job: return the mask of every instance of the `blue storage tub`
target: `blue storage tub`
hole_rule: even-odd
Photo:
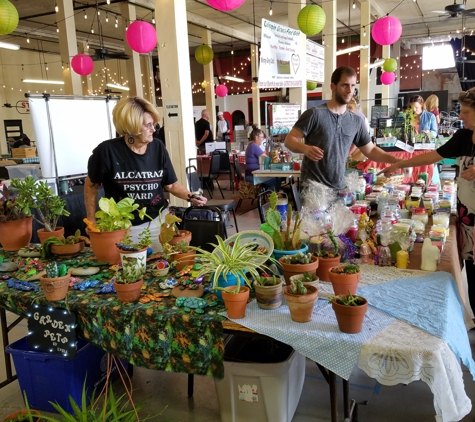
[[[70,395],[80,406],[83,386],[86,377],[87,398],[88,403],[93,390],[97,389],[96,395],[100,392],[105,382],[107,365],[107,352],[81,339],[77,341],[76,358],[68,360],[63,356],[41,351],[34,350],[29,347],[27,337],[25,337],[7,346],[6,351],[12,355],[21,390],[26,393],[30,407],[39,410],[55,412],[54,408],[49,402],[56,402],[64,409],[70,412],[72,411],[69,398]],[[117,370],[114,366],[112,380],[117,376]]]

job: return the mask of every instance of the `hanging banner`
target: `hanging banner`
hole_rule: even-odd
[[[303,87],[306,78],[305,59],[301,54],[303,50],[301,32],[302,31],[291,28],[263,19],[262,20],[261,41],[260,60],[258,82],[259,88]]]
[[[307,39],[306,42],[306,80],[322,83],[324,82],[324,47],[321,45],[311,40]]]

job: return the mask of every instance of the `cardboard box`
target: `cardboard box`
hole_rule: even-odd
[[[29,147],[25,148],[12,148],[12,157],[15,158],[27,158],[36,157],[36,148],[32,147]]]

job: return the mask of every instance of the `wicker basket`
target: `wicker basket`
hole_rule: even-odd
[[[402,174],[397,174],[395,175],[390,176],[392,177],[387,178],[383,176],[378,176],[377,180],[375,184],[378,185],[391,184],[395,186],[398,186],[403,183],[404,175]]]

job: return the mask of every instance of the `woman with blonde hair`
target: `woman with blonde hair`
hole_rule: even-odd
[[[426,99],[425,104],[425,109],[429,112],[430,112],[435,115],[437,126],[437,128],[439,128],[440,122],[439,101],[438,97],[434,94],[432,94]]]
[[[160,210],[163,219],[167,212],[168,202],[164,197],[164,190],[179,198],[189,201],[194,205],[201,206],[207,202],[206,198],[198,195],[194,195],[186,188],[179,183],[167,151],[163,143],[158,139],[153,137],[155,130],[155,125],[160,119],[158,113],[153,105],[141,97],[123,98],[118,102],[113,111],[113,119],[114,125],[120,137],[104,141],[93,150],[88,162],[88,173],[85,183],[85,201],[87,217],[90,221],[95,222],[95,216],[99,185],[103,185],[105,197],[114,198],[117,202],[126,197],[134,199],[136,203],[140,204],[140,209],[146,206],[148,215],[158,220]],[[161,247],[158,241],[158,224],[143,223],[136,210],[134,214],[130,235],[133,241],[138,241],[138,235],[144,228],[149,227],[151,231],[151,238],[155,240],[152,249],[161,251]]]
[[[423,98],[419,95],[415,95],[409,98],[409,107],[412,108],[415,115],[415,117],[411,123],[415,130],[417,134],[427,133],[431,132],[434,137],[437,136],[437,132],[438,130],[436,120],[434,115],[428,111],[424,109],[425,102]]]

